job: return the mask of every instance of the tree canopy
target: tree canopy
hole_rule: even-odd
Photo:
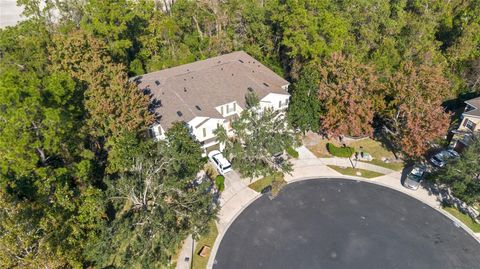
[[[215,131],[219,141],[225,145],[224,153],[232,162],[233,167],[239,171],[242,176],[251,178],[269,175],[277,171],[286,172],[290,172],[292,168],[290,161],[278,162],[274,156],[278,153],[282,153],[288,148],[296,144],[296,138],[294,132],[286,125],[284,112],[280,110],[274,110],[268,107],[261,109],[259,102],[253,104],[250,109],[242,111],[241,117],[231,122],[231,126],[234,136],[229,136],[225,128],[221,126]]]
[[[468,148],[463,152],[461,158],[455,159],[450,162],[446,166],[435,173],[435,178],[441,183],[445,184],[451,188],[454,196],[471,205],[477,204],[480,200],[480,137],[477,135],[472,137],[472,141]]]
[[[127,267],[136,266],[152,267],[166,264],[180,241],[189,233],[202,230],[213,216],[207,184],[195,185],[192,178],[204,162],[197,142],[190,139],[188,132],[180,123],[170,130],[167,141],[156,145],[145,138],[145,129],[157,119],[149,110],[149,98],[130,82],[130,77],[238,50],[245,51],[291,82],[291,106],[287,116],[294,127],[304,131],[318,131],[334,135],[371,135],[374,130],[373,121],[389,133],[394,144],[408,156],[421,157],[432,142],[446,134],[450,114],[441,106],[445,101],[469,94],[480,94],[480,6],[477,0],[460,1],[386,0],[260,0],[202,1],[178,0],[165,7],[166,1],[141,0],[137,1],[57,1],[17,0],[24,7],[26,20],[0,30],[0,250],[0,267],[45,268]],[[266,174],[279,169],[287,172],[290,166],[275,166],[270,156],[292,144],[293,138],[274,112],[267,110],[261,115],[253,111],[246,113],[232,125],[239,138],[232,140],[221,134],[236,165],[246,177]],[[146,203],[135,204],[137,196],[126,193],[125,189],[133,189],[135,194],[147,188]],[[456,182],[455,192],[461,196],[466,184]],[[164,169],[158,171],[151,167],[162,164]]]

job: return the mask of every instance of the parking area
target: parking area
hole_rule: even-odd
[[[244,210],[230,226],[219,245],[219,249],[215,257],[213,268],[356,268],[360,269],[385,268],[451,268],[466,269],[477,268],[480,263],[480,244],[454,222],[427,205],[400,192],[374,184],[352,180],[324,178],[320,180],[306,180],[287,185],[275,199],[271,200],[266,196],[261,197]]]

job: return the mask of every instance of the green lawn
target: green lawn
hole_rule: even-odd
[[[465,224],[467,226],[474,232],[476,233],[480,233],[480,224],[475,222],[471,217],[461,212],[456,208],[447,206],[448,207],[443,207],[443,209]]]
[[[348,142],[347,141],[346,145],[354,148],[358,152],[363,151],[369,153],[374,159],[373,164],[385,167],[394,170],[400,170],[404,167],[401,163],[393,163],[387,164],[381,161],[382,157],[390,159],[394,159],[395,155],[380,142],[369,138],[361,140]],[[340,142],[336,140],[319,139],[316,144],[307,146],[307,148],[319,158],[332,157],[332,156],[328,151],[326,147],[327,143],[331,143],[337,146],[341,146]]]
[[[343,167],[332,165],[327,165],[327,166],[344,175],[355,176],[357,176],[356,172],[361,172],[361,176],[359,177],[369,178],[373,178],[385,175],[380,173],[372,171],[361,169],[354,169],[351,167],[341,168]]]
[[[281,173],[275,173],[275,174],[267,176],[249,185],[250,188],[258,192],[261,192],[266,186],[271,185],[272,187],[272,193],[274,194],[278,193],[278,192],[286,183],[284,179],[284,175]]]
[[[401,171],[404,167],[404,163],[402,162],[396,162],[386,163],[382,161],[379,159],[374,159],[371,161],[359,161],[361,162],[368,163],[379,166],[397,171]]]
[[[198,255],[198,254],[203,246],[206,245],[213,249],[213,245],[218,234],[218,231],[216,226],[215,221],[211,221],[209,225],[209,233],[203,236],[196,242],[197,244],[195,250],[194,256],[192,260],[192,268],[201,269],[205,269],[207,266],[208,261],[209,257],[202,257]]]
[[[348,146],[353,147],[357,150],[356,151],[360,152],[362,146],[362,151],[369,153],[374,159],[379,159],[380,161],[382,157],[383,157],[391,159],[394,158],[394,154],[389,150],[382,145],[382,143],[372,139],[369,138],[347,143]]]

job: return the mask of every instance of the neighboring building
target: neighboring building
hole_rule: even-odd
[[[164,139],[166,130],[176,121],[182,121],[187,124],[191,132],[200,142],[206,153],[214,149],[222,149],[219,144],[213,132],[221,125],[231,134],[231,121],[239,116],[246,107],[245,95],[249,92],[254,91],[259,98],[261,108],[271,107],[276,110],[287,108],[289,102],[288,81],[279,76],[243,51],[239,51],[228,54],[147,74],[133,78],[139,88],[145,92],[152,94],[152,104],[158,117],[157,123],[150,128],[151,135],[156,139]]]
[[[479,97],[465,101],[466,105],[465,111],[462,114],[462,121],[458,129],[458,130],[469,131],[480,131],[480,97]]]
[[[452,131],[453,135],[451,146],[458,151],[462,151],[465,147],[469,145],[473,133],[480,133],[480,97],[479,97],[465,101],[466,105],[464,112],[462,113],[460,125],[456,131]]]

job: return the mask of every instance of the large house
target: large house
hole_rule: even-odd
[[[164,139],[166,130],[171,127],[174,122],[179,121],[185,122],[193,135],[201,144],[206,153],[214,149],[222,149],[213,133],[221,125],[232,135],[230,123],[246,108],[245,95],[250,92],[255,92],[259,99],[261,109],[268,107],[278,110],[287,108],[289,103],[288,82],[243,51],[238,51],[232,53],[146,74],[133,78],[139,89],[152,95],[152,104],[158,117],[157,123],[150,128],[150,133],[154,139]]]
[[[474,133],[480,133],[480,97],[479,97],[465,101],[466,105],[464,112],[462,113],[461,120],[459,127],[454,131],[452,131],[453,137],[451,144],[452,147],[461,152],[471,142],[471,138]]]

